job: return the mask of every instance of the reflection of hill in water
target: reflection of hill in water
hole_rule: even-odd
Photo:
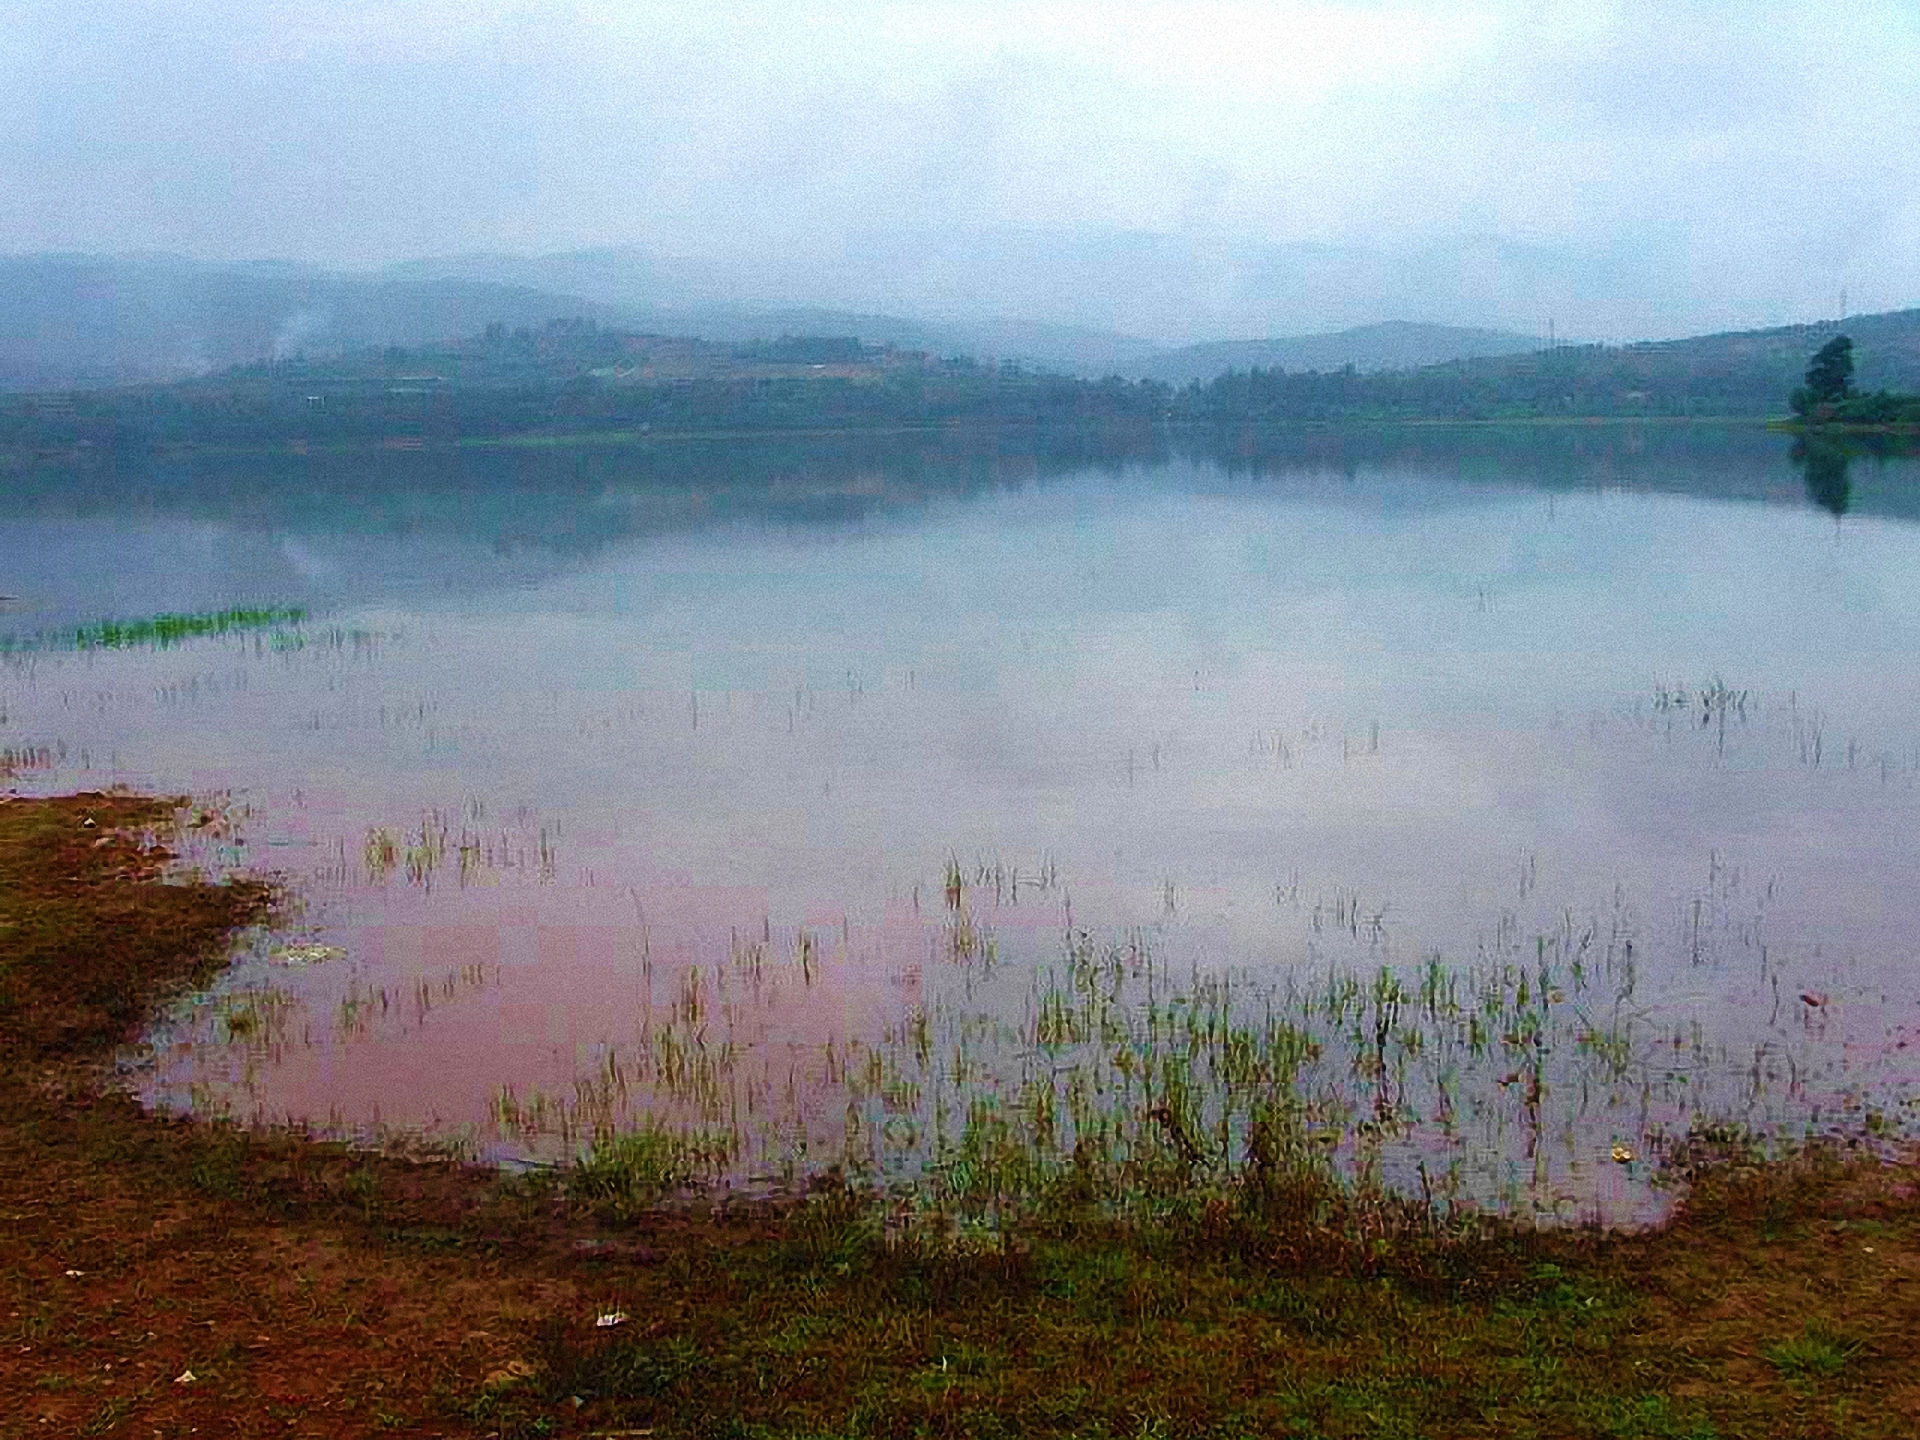
[[[1041,438],[974,433],[898,434],[849,432],[793,438],[706,439],[611,445],[571,444],[293,455],[202,456],[145,463],[139,469],[67,468],[41,470],[12,483],[12,514],[77,518],[157,516],[319,535],[448,535],[508,550],[530,546],[574,554],[635,535],[740,520],[826,524],[939,496],[964,495],[1052,476],[1166,460],[1168,449],[1136,434],[1072,432]]]
[[[1833,509],[1834,464],[1828,463],[1810,487],[1804,452],[1790,437],[1752,425],[1664,425],[1571,424],[1503,427],[1384,427],[1347,429],[1246,431],[1213,445],[1213,456],[1232,474],[1271,479],[1367,475],[1557,493],[1602,489]],[[1884,436],[1825,442],[1843,455],[1850,493],[1845,513],[1885,519],[1920,521],[1920,453]]]
[[[12,629],[118,613],[251,602],[328,604],[483,593],[572,570],[606,548],[650,536],[736,523],[832,528],[910,514],[919,507],[1093,473],[1197,493],[1277,486],[1420,510],[1484,503],[1500,492],[1614,490],[1826,508],[1850,516],[1920,521],[1920,462],[1854,448],[1809,466],[1805,447],[1755,426],[1395,427],[1162,432],[1094,429],[831,435],[303,455],[194,456],[116,470],[110,462],[15,475],[9,486],[7,561],[0,592],[28,595],[34,614],[12,617]]]
[[[578,568],[609,548],[653,536],[735,524],[836,527],[912,510],[937,498],[957,499],[1093,470],[1117,474],[1129,463],[1165,463],[1166,450],[1119,434],[1068,432],[1040,444],[988,434],[891,435],[860,433],[794,438],[278,455],[201,455],[115,469],[110,456],[93,465],[42,468],[10,480],[8,512],[0,521],[0,593],[25,598],[0,620],[0,632],[26,635],[103,617],[214,610],[237,604],[302,604],[317,612],[340,604],[445,603],[539,582]]]

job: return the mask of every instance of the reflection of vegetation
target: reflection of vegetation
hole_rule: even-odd
[[[1871,460],[1878,471],[1903,462],[1908,466],[1920,451],[1920,439],[1896,433],[1864,433],[1815,428],[1797,435],[1791,454],[1792,462],[1801,470],[1809,500],[1838,516],[1859,508],[1858,477],[1852,473],[1853,461]],[[1881,488],[1891,497],[1902,497],[1898,509],[1910,509],[1911,481]],[[1874,509],[1886,509],[1884,502]]]
[[[449,584],[482,584],[649,536],[749,521],[780,526],[835,526],[1074,479],[1153,471],[1155,483],[1209,491],[1253,485],[1310,484],[1361,472],[1489,490],[1581,491],[1599,486],[1763,502],[1777,498],[1787,441],[1756,426],[1260,427],[1166,431],[1129,427],[768,436],[714,443],[689,441],[275,457],[210,455],[155,460],[134,474],[86,464],[47,467],[8,482],[13,517],[114,520],[131,511],[226,526],[238,523],[333,544],[365,536],[404,537],[409,550],[460,543]],[[1920,520],[1920,484],[1862,486],[1857,475],[1850,510]],[[1447,492],[1429,484],[1409,491],[1443,501]],[[312,626],[283,633],[315,639]]]
[[[57,752],[53,747],[45,745],[0,746],[0,778],[12,778],[22,771],[51,769],[57,757],[64,758],[64,745]]]
[[[551,882],[556,875],[558,826],[540,825],[532,837],[516,837],[505,830],[483,830],[477,827],[483,809],[469,806],[456,835],[449,817],[437,811],[426,812],[416,828],[402,835],[383,826],[369,829],[360,852],[364,870],[369,881],[380,885],[402,871],[408,883],[430,889],[450,851],[456,859],[460,886],[476,883],[492,872],[530,871],[544,882]]]
[[[782,525],[834,524],[927,504],[935,499],[983,494],[1092,470],[1118,475],[1126,466],[1166,460],[1167,443],[1142,430],[1088,428],[1002,436],[967,431],[752,437],[713,443],[692,440],[603,443],[270,457],[214,455],[156,459],[135,474],[87,464],[49,465],[9,482],[10,515],[118,519],[131,510],[308,535],[454,537],[486,546],[504,564],[529,555],[587,553],[631,537],[751,520]]]
[[[244,607],[192,614],[165,613],[132,621],[105,620],[51,636],[37,636],[25,640],[0,636],[0,652],[113,649],[147,647],[164,649],[196,638],[298,625],[308,613],[301,607]]]
[[[1808,440],[1804,438],[1796,441],[1792,453],[1793,460],[1802,470],[1809,499],[1838,517],[1844,515],[1849,507],[1850,495],[1849,469],[1850,457],[1845,446],[1828,439]]]
[[[212,1034],[215,1042],[259,1046],[275,1043],[283,1038],[288,1018],[297,1003],[284,992],[268,987],[255,987],[221,996],[212,1005]]]

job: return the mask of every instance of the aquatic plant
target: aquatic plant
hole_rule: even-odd
[[[30,637],[0,636],[0,654],[30,653],[42,651],[148,648],[166,649],[192,639],[246,631],[272,630],[301,624],[309,613],[301,606],[280,607],[238,607],[217,611],[193,613],[163,613],[140,619],[99,621],[52,634],[40,634]]]
[[[954,863],[921,994],[879,1035],[835,1034],[813,1047],[778,1040],[781,1009],[842,962],[813,931],[735,939],[725,964],[683,966],[660,977],[666,991],[643,1005],[634,1042],[601,1045],[565,1094],[502,1091],[495,1108],[496,1133],[527,1153],[641,1175],[619,1191],[630,1205],[686,1187],[789,1188],[828,1167],[851,1185],[894,1195],[908,1230],[948,1236],[1001,1234],[1077,1207],[1126,1224],[1201,1225],[1276,1204],[1347,1216],[1352,1224],[1464,1223],[1494,1211],[1551,1222],[1656,1214],[1666,1203],[1652,1185],[1660,1155],[1743,1116],[1760,1136],[1804,1134],[1819,1113],[1795,1047],[1768,1038],[1742,1057],[1641,995],[1638,922],[1618,909],[1526,937],[1504,918],[1468,963],[1429,952],[1416,964],[1338,962],[1276,975],[1175,973],[1145,930],[1100,940],[1083,927],[1066,928],[1053,956],[1009,966],[983,913],[996,904],[991,878]],[[1688,906],[1678,940],[1701,966],[1764,953],[1754,926],[1731,913],[1737,877],[1716,863],[1708,893]],[[1358,957],[1372,953],[1364,907],[1343,891],[1318,905],[1326,932],[1346,935]],[[1876,1110],[1890,1134],[1916,1117]]]

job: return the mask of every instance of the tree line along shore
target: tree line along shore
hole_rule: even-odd
[[[457,345],[263,361],[191,381],[0,397],[0,453],[25,458],[90,448],[129,452],[172,447],[418,447],[591,435],[624,436],[966,425],[1037,426],[1229,426],[1266,423],[1468,422],[1582,419],[1786,418],[1794,426],[1920,429],[1920,366],[1920,310],[1859,319],[1844,336],[1827,327],[1803,327],[1619,347],[1580,345],[1392,371],[1239,370],[1179,388],[1157,380],[1088,379],[862,343],[849,337],[803,337],[739,346],[603,329],[589,321],[555,321],[539,329],[494,327]],[[1855,389],[1856,357],[1862,373],[1882,377],[1878,389]]]

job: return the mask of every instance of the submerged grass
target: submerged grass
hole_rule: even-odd
[[[1069,919],[1057,957],[1022,967],[1007,961],[976,908],[1014,902],[1022,877],[954,863],[943,878],[947,918],[898,1021],[875,1041],[849,1034],[807,1051],[768,1041],[781,1008],[819,983],[823,944],[813,933],[735,941],[728,961],[667,972],[660,997],[646,968],[637,1043],[607,1046],[567,1094],[501,1092],[494,1116],[499,1137],[564,1163],[640,1124],[651,1153],[681,1137],[713,1182],[789,1177],[835,1165],[868,1191],[905,1191],[898,1204],[929,1232],[996,1231],[1081,1203],[1145,1229],[1219,1223],[1265,1195],[1314,1196],[1314,1213],[1353,1230],[1473,1229],[1490,1211],[1556,1225],[1655,1218],[1669,1206],[1660,1160],[1708,1116],[1735,1117],[1774,1137],[1810,1127],[1831,1096],[1804,1083],[1814,1059],[1770,1019],[1741,1047],[1712,1038],[1638,989],[1642,942],[1635,918],[1618,909],[1529,937],[1505,920],[1472,961],[1390,965],[1377,956],[1364,906],[1345,894],[1312,909],[1313,929],[1345,932],[1362,961],[1279,978],[1172,973],[1144,931],[1104,945]],[[1779,982],[1750,926],[1734,927],[1726,892],[1689,906],[1684,938],[1697,968],[1719,967],[1779,1006]],[[1892,1111],[1857,1106],[1866,1131],[1894,1137],[1916,1120],[1895,1090]]]
[[[166,613],[130,620],[103,620],[53,634],[28,637],[0,636],[0,654],[22,654],[43,651],[79,651],[149,647],[163,649],[197,638],[240,632],[270,630],[300,625],[309,613],[302,607],[236,607],[216,611],[189,613]]]
[[[0,803],[0,1407],[23,1433],[417,1435],[894,1436],[1906,1436],[1920,1422],[1920,1227],[1912,1169],[1827,1145],[1769,1161],[1733,1133],[1699,1133],[1674,1158],[1687,1201],[1667,1229],[1632,1236],[1468,1217],[1339,1172],[1310,1129],[1248,1127],[1230,1174],[1219,1174],[1217,1118],[1184,1110],[1177,1085],[1142,1092],[1128,1163],[1153,1223],[1104,1192],[1112,1177],[1074,1144],[1017,1206],[931,1209],[847,1173],[818,1175],[806,1195],[782,1206],[655,1209],[653,1199],[730,1161],[723,1135],[660,1127],[600,1138],[574,1172],[510,1177],[150,1116],[97,1085],[99,1062],[170,989],[208,977],[227,927],[260,918],[270,896],[256,884],[169,883],[149,833],[163,833],[172,807],[119,795]],[[941,1172],[954,1193],[1007,1194],[984,1119]],[[1061,1044],[1083,1019],[1069,1006],[1045,1022]],[[698,1047],[671,1060],[676,1075],[699,1076]],[[682,1007],[706,1015],[716,997],[697,990]]]
[[[690,1134],[647,1123],[637,1129],[603,1135],[566,1176],[566,1193],[575,1202],[627,1220],[674,1194],[715,1180],[732,1157],[731,1137],[723,1133]]]

